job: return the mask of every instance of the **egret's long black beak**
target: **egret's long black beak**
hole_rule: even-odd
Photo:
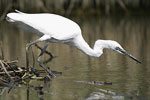
[[[127,56],[136,61],[136,62],[141,64],[142,63],[133,56],[124,50],[123,50],[119,48],[120,49],[116,49],[118,50],[123,54]]]

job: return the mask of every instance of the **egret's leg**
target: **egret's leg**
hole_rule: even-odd
[[[48,54],[50,57],[50,59],[53,59],[55,56],[54,57],[52,53],[45,50],[46,51],[44,53]],[[35,45],[36,47],[42,51],[42,48],[36,44]]]
[[[42,50],[41,51],[40,55],[38,56],[41,57],[43,55],[46,50],[46,49],[48,46],[49,42],[46,42]]]
[[[27,69],[27,73],[29,70],[29,65],[28,52],[29,50],[32,45],[38,43],[38,42],[50,39],[51,37],[47,35],[44,35],[40,38],[39,39],[27,44],[26,47],[26,62],[27,66],[26,64]]]
[[[27,73],[29,70],[29,63],[28,52],[30,48],[32,45],[37,43],[41,41],[42,40],[37,39],[39,40],[36,40],[32,42],[27,44],[26,47],[26,65]]]
[[[40,59],[41,57],[44,53],[49,43],[50,42],[46,42],[43,49],[42,50],[37,60],[42,68],[44,68],[48,73],[48,74],[54,78],[56,77],[52,72],[51,70],[46,67]]]

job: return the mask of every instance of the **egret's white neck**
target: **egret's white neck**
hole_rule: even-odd
[[[73,43],[75,43],[73,45],[80,50],[86,54],[92,57],[100,57],[102,55],[103,51],[104,47],[105,48],[109,49],[109,42],[104,40],[97,40],[94,45],[94,48],[92,49],[83,38],[82,36],[77,36],[79,37],[76,37]]]

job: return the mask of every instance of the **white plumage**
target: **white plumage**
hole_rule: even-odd
[[[120,44],[115,41],[109,40],[98,40],[96,41],[93,49],[91,48],[90,47],[83,38],[81,32],[81,30],[78,24],[71,20],[67,18],[63,17],[59,15],[53,14],[44,13],[40,14],[29,14],[21,12],[17,10],[15,11],[17,12],[8,13],[7,15],[7,19],[9,22],[13,22],[19,25],[19,26],[40,36],[40,39],[37,40],[30,44],[33,44],[45,40],[49,42],[54,42],[67,44],[73,46],[77,48],[86,54],[93,57],[99,57],[102,55],[103,51],[104,48],[109,49],[110,49],[119,53],[124,54],[128,56],[136,61],[140,63],[136,58],[129,54],[122,48]]]

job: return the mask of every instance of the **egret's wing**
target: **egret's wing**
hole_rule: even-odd
[[[80,27],[74,22],[64,17],[58,15],[52,14],[27,14],[23,13],[25,14],[19,13],[9,13],[11,14],[6,15],[14,21],[16,22],[20,22],[20,24],[24,24],[29,26],[34,29],[39,31],[39,32],[44,34],[49,35],[49,36],[59,40],[65,40],[73,38],[79,34],[81,33]]]
[[[28,15],[32,17],[28,17],[28,21],[29,25],[33,26],[34,27],[44,33],[51,36],[51,37],[61,40],[65,40],[70,39],[74,37],[79,33],[80,29],[78,25],[74,22],[68,19],[57,15],[51,14],[30,14]]]

